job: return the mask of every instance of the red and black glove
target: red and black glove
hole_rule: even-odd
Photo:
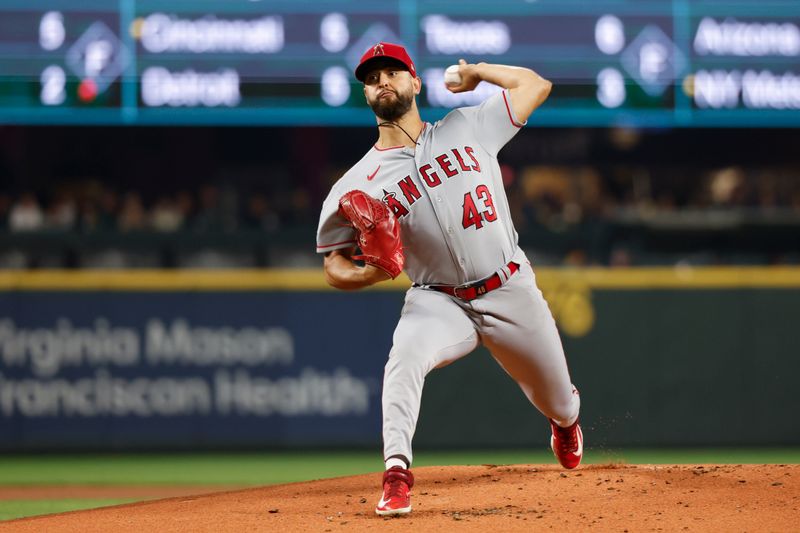
[[[394,215],[384,203],[372,197],[360,190],[353,190],[343,195],[339,201],[339,213],[352,224],[358,235],[358,243],[362,253],[352,259],[362,260],[366,263],[380,268],[385,271],[394,279],[401,273],[404,265],[404,258],[399,223]]]

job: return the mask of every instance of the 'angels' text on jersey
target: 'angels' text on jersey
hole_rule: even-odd
[[[445,178],[452,178],[462,172],[481,172],[481,166],[475,157],[473,148],[466,146],[460,149],[454,148],[450,150],[457,164],[450,161],[448,152],[434,157]],[[383,200],[398,218],[407,215],[409,211],[405,206],[411,207],[417,200],[421,198],[421,194],[410,174],[395,184],[400,191],[405,201],[405,205],[399,200],[396,192],[388,192],[384,190]],[[442,184],[442,180],[431,164],[426,164],[418,170],[423,182],[429,188],[433,188]],[[469,164],[465,163],[464,153],[469,159]]]

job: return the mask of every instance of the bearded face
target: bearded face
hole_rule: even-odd
[[[410,85],[407,90],[386,88],[382,89],[383,92],[378,91],[372,99],[368,98],[368,103],[376,116],[385,121],[395,121],[404,115],[411,109],[414,97],[413,89]]]
[[[372,61],[372,66],[365,76],[364,83],[364,89],[367,102],[377,117],[384,121],[396,121],[408,112],[413,106],[415,94],[414,79],[405,67],[391,59],[378,59]]]

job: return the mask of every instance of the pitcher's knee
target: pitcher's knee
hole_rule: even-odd
[[[580,396],[574,387],[572,393],[562,398],[552,400],[548,402],[542,402],[540,409],[544,415],[556,421],[560,425],[564,426],[569,425],[575,421],[578,417],[580,409]]]

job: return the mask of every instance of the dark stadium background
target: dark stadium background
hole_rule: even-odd
[[[0,171],[4,177],[0,195],[0,222],[6,247],[24,251],[23,267],[88,267],[78,250],[67,246],[43,253],[38,239],[9,227],[8,212],[21,195],[32,192],[42,211],[52,213],[61,202],[71,202],[75,212],[71,221],[44,223],[40,231],[57,239],[75,233],[86,243],[116,231],[115,245],[122,251],[140,241],[142,233],[155,232],[168,245],[145,266],[174,268],[179,260],[168,243],[189,239],[198,244],[219,242],[219,234],[240,234],[251,243],[250,251],[230,259],[245,266],[314,266],[314,236],[318,210],[330,184],[374,143],[374,128],[288,127],[183,127],[7,126],[0,130]],[[501,153],[522,243],[540,264],[608,265],[614,261],[614,250],[628,250],[630,265],[668,265],[683,261],[696,265],[731,264],[797,264],[800,209],[797,148],[800,138],[797,129],[694,128],[685,129],[536,128],[534,119]],[[120,231],[118,211],[100,225],[87,221],[89,206],[99,208],[104,193],[114,195],[117,207],[129,196],[138,196],[144,213],[142,223]],[[178,194],[191,201],[178,226],[158,230],[148,219],[157,205],[175,210]],[[565,184],[524,197],[523,184],[527,171],[552,174]],[[579,190],[581,172],[591,172],[597,192],[592,195]],[[714,185],[726,173],[734,180],[725,196],[715,196]],[[273,243],[292,254],[269,253]],[[265,205],[253,206],[253,196],[263,200]],[[217,224],[206,219],[221,216]]]

